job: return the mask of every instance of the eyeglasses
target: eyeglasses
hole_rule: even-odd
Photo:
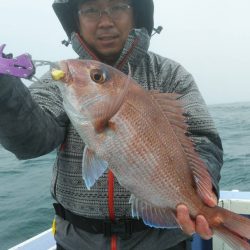
[[[121,18],[123,15],[128,14],[129,10],[132,8],[131,6],[127,4],[119,3],[106,8],[102,10],[99,10],[101,9],[95,7],[83,8],[78,11],[79,16],[83,17],[84,18],[89,21],[98,21],[103,14],[104,13],[105,13],[111,18],[115,20]]]

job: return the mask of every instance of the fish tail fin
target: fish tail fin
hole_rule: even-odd
[[[233,232],[225,226],[222,225],[214,229],[214,234],[218,236],[219,237],[233,249],[242,250],[250,250],[250,246],[246,238],[242,237],[239,235]]]
[[[218,217],[214,217],[215,221],[214,222],[218,221],[219,219],[220,223],[213,227],[215,234],[217,235],[225,241],[232,249],[243,250],[250,250],[250,243],[249,245],[248,241],[250,238],[250,219],[249,219],[244,216],[239,215],[223,208],[217,207],[216,206],[216,210],[220,213],[217,213]]]

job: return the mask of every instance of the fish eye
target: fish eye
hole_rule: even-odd
[[[90,75],[92,80],[97,83],[100,84],[104,83],[106,79],[106,75],[105,72],[102,71],[98,69],[93,69],[92,71],[91,69]]]

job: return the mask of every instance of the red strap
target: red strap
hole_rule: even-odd
[[[114,177],[113,173],[109,170],[108,175],[108,200],[109,216],[112,221],[116,220],[115,219],[114,204]],[[111,238],[111,250],[117,250],[117,237],[116,235],[112,235]]]
[[[111,240],[111,250],[117,250],[117,236],[116,235],[112,235]]]
[[[108,204],[109,212],[109,216],[111,220],[115,220],[114,203],[114,177],[113,173],[109,170],[108,175]]]

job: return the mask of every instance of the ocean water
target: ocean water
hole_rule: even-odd
[[[52,165],[55,158],[55,152],[36,159],[21,161],[17,160],[14,155],[3,149],[0,144],[0,250],[4,250],[21,242],[49,228],[54,214],[52,207],[53,200],[50,196],[50,184],[52,169]],[[230,190],[237,189],[243,191],[250,191],[250,103],[232,103],[234,104],[213,105],[208,107],[210,110],[222,139],[224,150],[224,165],[222,171],[222,178],[220,184],[221,190]]]
[[[230,104],[218,105],[209,106],[210,112],[215,122],[217,128],[221,137],[224,151],[224,164],[221,173],[222,177],[220,183],[221,190],[231,190],[250,191],[250,102],[245,103],[234,103]]]

